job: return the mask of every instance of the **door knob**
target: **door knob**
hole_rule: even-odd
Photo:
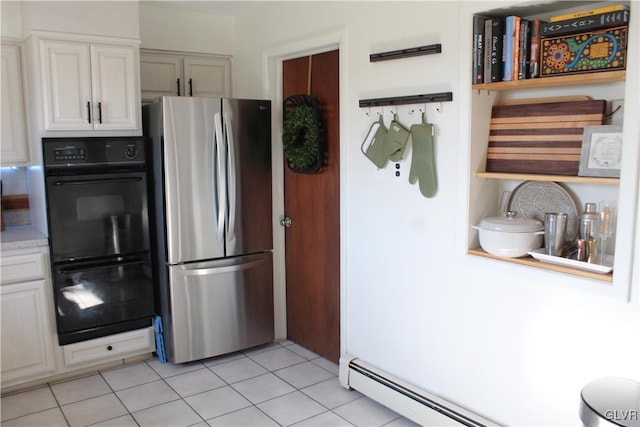
[[[291,226],[292,222],[291,218],[287,217],[286,217],[280,221],[280,225],[288,228]]]

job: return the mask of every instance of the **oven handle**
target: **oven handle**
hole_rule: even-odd
[[[137,259],[129,260],[125,261],[111,262],[103,264],[87,266],[63,268],[57,271],[62,274],[67,274],[77,272],[83,272],[92,271],[109,268],[125,266],[132,265],[145,264],[145,258],[139,258]]]
[[[85,179],[62,181],[56,181],[52,184],[56,186],[69,185],[73,185],[96,184],[106,183],[127,182],[137,182],[142,181],[143,177],[124,177],[120,178],[112,178],[90,179]]]

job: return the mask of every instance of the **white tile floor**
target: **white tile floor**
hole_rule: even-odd
[[[3,427],[20,426],[172,426],[346,426],[415,426],[416,424],[357,392],[344,389],[339,385],[337,365],[290,341],[286,341],[228,355],[182,365],[162,364],[156,359],[100,372],[90,375],[44,386],[37,389],[4,396],[1,400],[1,422]]]

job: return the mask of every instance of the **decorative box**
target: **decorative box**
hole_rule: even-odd
[[[601,125],[604,121],[606,100],[585,100],[583,101],[546,102],[522,104],[497,105],[492,108],[486,166],[486,172],[500,172],[578,176],[584,126]]]
[[[583,73],[599,71],[621,70],[626,68],[627,26],[615,27],[583,33],[544,38],[540,39],[541,71],[541,77],[572,73]]]

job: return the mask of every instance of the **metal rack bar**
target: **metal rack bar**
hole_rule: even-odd
[[[447,102],[452,101],[452,92],[443,92],[441,93],[437,93],[414,95],[394,97],[359,100],[359,107],[372,107],[388,105],[424,104],[426,103],[443,102]]]
[[[433,45],[428,45],[391,51],[370,54],[370,62],[376,62],[417,56],[441,53],[442,49],[440,44],[431,44]]]

